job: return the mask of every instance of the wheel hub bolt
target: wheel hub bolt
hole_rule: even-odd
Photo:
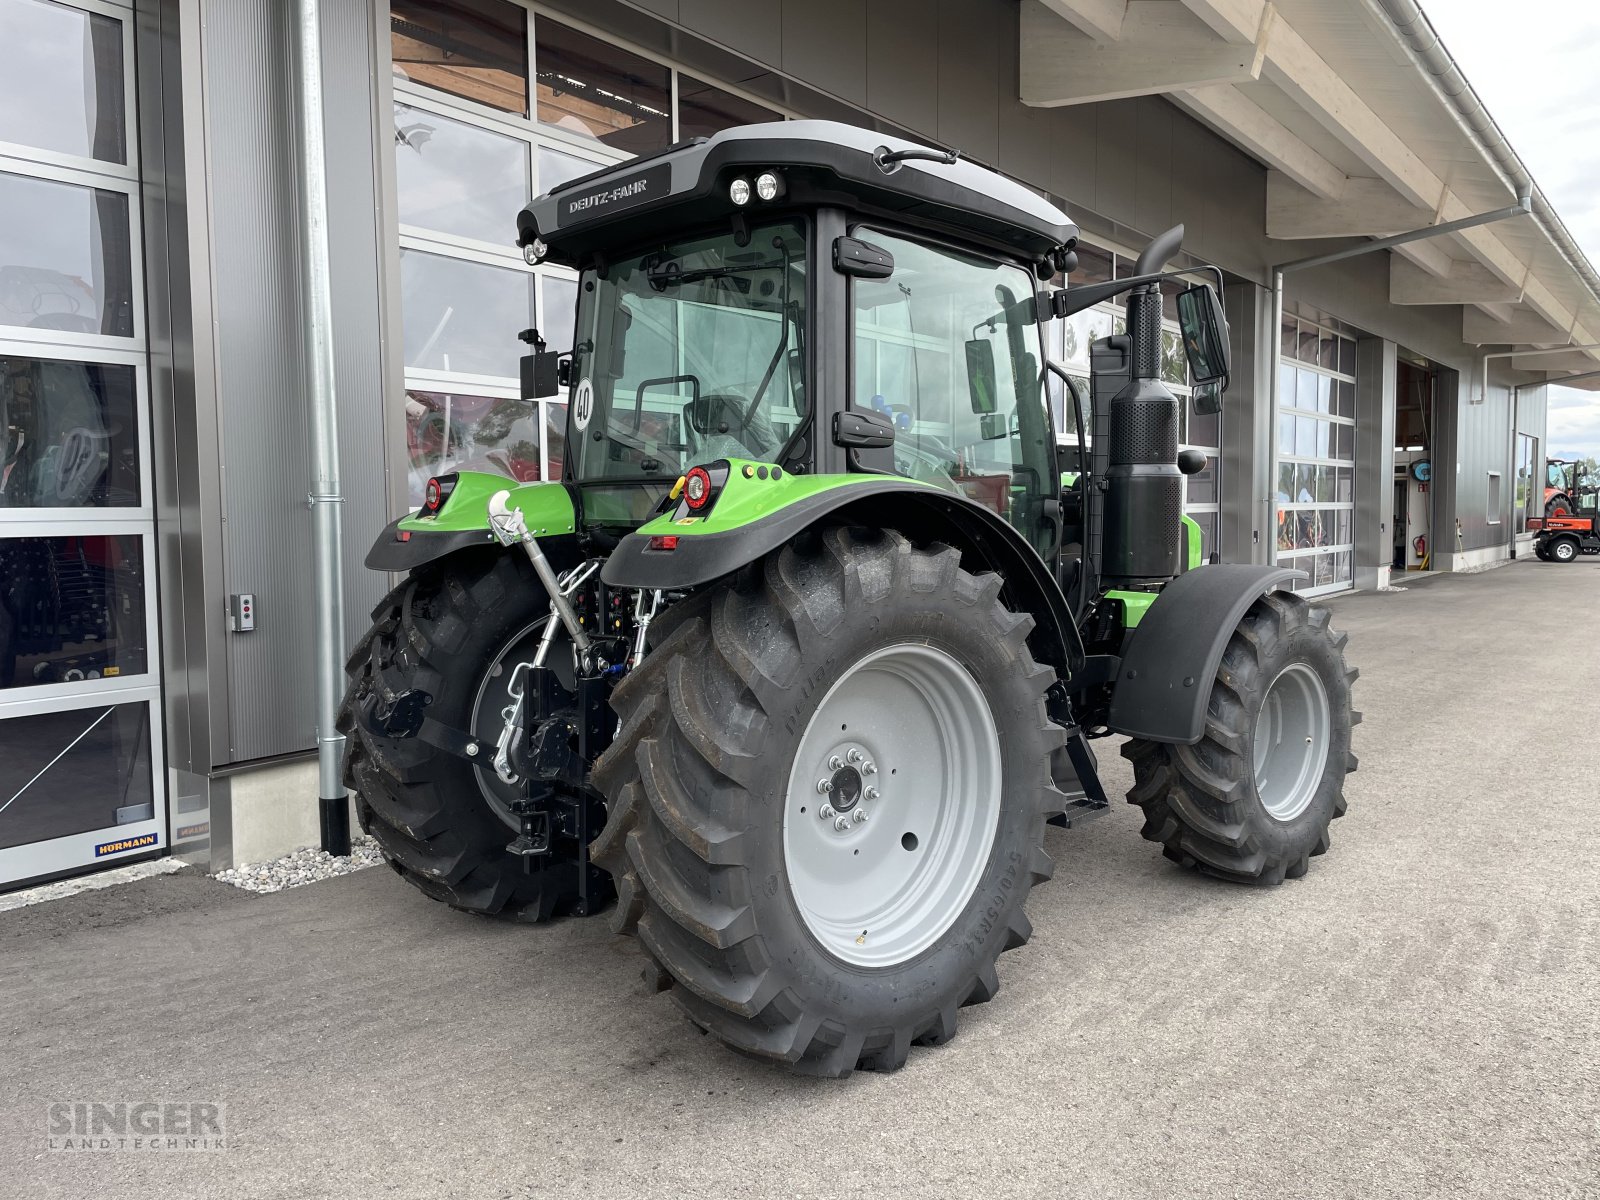
[[[863,756],[859,748],[851,747],[847,752],[846,757],[847,761],[853,764],[858,763],[862,760]]]
[[[865,800],[874,801],[879,798],[879,791],[874,787],[868,786],[863,793]]]
[[[868,819],[868,813],[863,809],[857,808],[852,815],[855,823],[865,823]]]
[[[819,810],[819,817],[824,820],[830,819],[836,815],[835,811],[831,805],[823,804]]]
[[[831,777],[824,777],[817,782],[816,789],[819,794],[829,794],[833,789],[833,785]]]
[[[848,829],[850,824],[850,819],[841,815],[836,818],[834,824],[836,831],[842,832]]]
[[[838,755],[834,755],[829,758],[828,763],[829,768],[835,772],[843,768],[844,764],[843,760]]]
[[[871,776],[877,772],[877,768],[875,762],[869,759],[862,763],[860,767],[861,774],[865,776]]]

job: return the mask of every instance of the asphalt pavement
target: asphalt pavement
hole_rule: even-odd
[[[1033,942],[1002,957],[998,998],[963,1012],[960,1036],[943,1048],[917,1050],[900,1073],[805,1080],[733,1056],[690,1026],[667,996],[644,994],[634,951],[599,919],[516,927],[451,912],[379,868],[273,895],[247,895],[187,870],[0,914],[0,1197],[1022,1196],[1600,1196],[1600,722],[1600,558],[1564,566],[1529,562],[1331,603],[1358,667],[1359,762],[1331,850],[1303,879],[1267,890],[1226,885],[1177,870],[1138,836],[1137,811],[1125,804],[1079,830],[1050,832],[1057,875],[1032,895]],[[216,1106],[221,1149],[51,1149],[52,1104],[161,1102]],[[1103,742],[1100,755],[1114,793],[1128,786],[1124,761]]]

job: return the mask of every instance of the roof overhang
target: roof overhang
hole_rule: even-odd
[[[1071,0],[1022,0],[1019,90],[1025,104],[1054,107],[1153,94],[1165,95],[1268,168],[1265,222],[1268,237],[1285,241],[1336,237],[1384,237],[1516,204],[1520,185],[1507,172],[1508,148],[1487,116],[1473,129],[1416,54],[1416,29],[1403,33],[1392,14],[1405,0]],[[1590,345],[1600,341],[1600,304],[1594,272],[1536,190],[1536,213],[1393,248],[1390,289],[1393,303],[1461,306],[1465,342],[1497,346]],[[1574,370],[1600,366],[1600,351],[1573,352]],[[1563,358],[1540,365],[1556,382],[1570,365]],[[1509,167],[1526,182],[1527,172],[1514,160]],[[1286,245],[1283,259],[1299,257]]]

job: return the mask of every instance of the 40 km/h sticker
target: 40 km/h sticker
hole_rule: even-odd
[[[572,422],[574,429],[580,432],[586,430],[592,415],[594,399],[593,388],[590,380],[586,378],[580,381],[574,392],[572,402]]]

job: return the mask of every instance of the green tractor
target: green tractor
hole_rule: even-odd
[[[822,1076],[900,1067],[912,1046],[950,1040],[961,1007],[994,996],[998,955],[1029,940],[1028,891],[1052,874],[1044,833],[1106,809],[1092,739],[1124,734],[1145,835],[1177,863],[1229,880],[1270,885],[1304,874],[1345,807],[1354,678],[1327,615],[1288,590],[1294,570],[1201,562],[1198,529],[1182,515],[1183,474],[1204,468],[1204,456],[1178,450],[1179,404],[1160,378],[1162,284],[1182,227],[1154,240],[1127,278],[1063,290],[1046,284],[1075,267],[1078,230],[1064,213],[1013,181],[942,152],[839,124],[803,121],[736,128],[571,181],[532,201],[517,218],[524,255],[580,272],[574,348],[559,356],[526,330],[525,394],[569,390],[563,479],[531,484],[466,471],[430,480],[423,507],[384,530],[366,564],[403,575],[349,661],[346,776],[362,821],[395,871],[435,900],[469,911],[530,921],[613,908],[613,928],[638,939],[649,981],[670,991],[692,1021],[736,1050]],[[1219,292],[1197,284],[1176,297],[1198,407],[1217,412],[1230,361]],[[1088,389],[1043,358],[1045,324],[1127,292],[1127,332],[1095,341]],[[1075,436],[1059,448],[1045,386],[1053,372]]]

